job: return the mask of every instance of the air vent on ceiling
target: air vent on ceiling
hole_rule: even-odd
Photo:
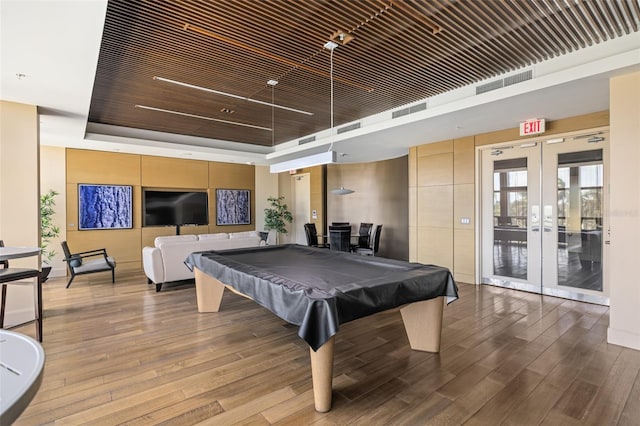
[[[512,75],[503,79],[496,80],[476,87],[476,95],[484,93],[504,87],[519,83],[532,79],[532,70],[528,70],[518,74]]]
[[[312,142],[316,140],[316,135],[301,139],[298,144],[301,145]]]
[[[393,112],[392,115],[392,119],[393,119],[410,114],[421,111],[426,110],[426,102],[418,104],[399,110]]]
[[[523,82],[524,81],[531,80],[532,78],[532,70],[529,70],[524,72],[507,77],[504,80],[504,86],[507,87],[507,86]]]
[[[358,123],[351,124],[338,129],[337,130],[337,134],[339,134],[358,129],[361,127],[361,123],[360,122],[356,122]]]

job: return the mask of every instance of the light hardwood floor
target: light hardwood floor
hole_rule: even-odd
[[[342,325],[336,340],[333,411],[321,414],[314,411],[308,348],[297,336],[295,328],[249,300],[226,291],[220,313],[197,314],[194,285],[184,284],[156,293],[141,273],[120,274],[115,285],[99,274],[77,277],[69,290],[62,278],[50,279],[44,286],[44,345],[47,357],[42,387],[15,425],[63,424],[126,425],[253,424],[257,425],[358,424],[385,425],[459,424],[482,425],[512,424],[597,425],[638,425],[640,421],[640,352],[605,343],[609,309],[604,307],[493,287],[459,284],[461,298],[445,308],[443,346],[439,355],[410,351],[398,310],[392,310]],[[14,329],[33,336],[33,324]]]

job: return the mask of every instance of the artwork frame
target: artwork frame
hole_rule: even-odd
[[[220,188],[216,190],[216,226],[239,225],[251,225],[251,191],[247,189],[226,189]]]
[[[133,185],[88,184],[78,184],[78,230],[98,230],[133,229],[133,210],[132,206],[133,198]]]

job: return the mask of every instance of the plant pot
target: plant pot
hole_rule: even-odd
[[[46,282],[50,273],[52,269],[52,267],[48,265],[43,265],[41,269],[41,281],[42,283]]]

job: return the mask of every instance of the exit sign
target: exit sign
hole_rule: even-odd
[[[545,132],[545,119],[533,119],[520,123],[520,136],[540,134]]]

